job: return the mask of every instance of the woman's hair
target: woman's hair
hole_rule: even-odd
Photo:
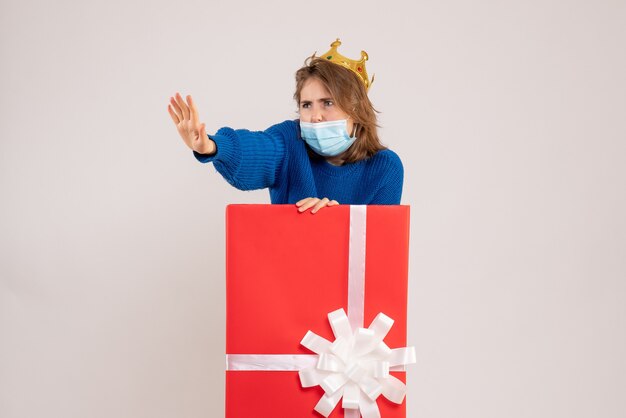
[[[294,96],[299,108],[302,89],[306,81],[312,78],[318,78],[330,93],[336,105],[347,114],[354,121],[355,131],[349,135],[355,134],[357,139],[342,157],[345,163],[357,162],[372,156],[381,150],[387,149],[381,144],[377,131],[377,111],[369,100],[364,84],[352,71],[322,58],[313,56],[307,59],[304,66],[296,72],[296,89]],[[309,150],[309,155],[317,155],[313,151]]]

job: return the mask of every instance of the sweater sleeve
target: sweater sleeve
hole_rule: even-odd
[[[382,171],[381,176],[381,183],[370,204],[377,205],[396,205],[400,204],[401,200],[403,186],[404,172],[402,163],[398,155],[388,149],[386,153],[385,164],[381,164]]]
[[[204,155],[194,152],[194,156],[202,163],[213,162],[215,168],[225,179],[228,183],[241,190],[252,190],[272,187],[276,184],[281,169],[286,160],[285,137],[289,130],[287,125],[289,121],[275,125],[265,131],[251,131],[243,129],[234,130],[228,127],[221,128],[215,135],[208,135],[216,144],[217,148],[216,154]]]

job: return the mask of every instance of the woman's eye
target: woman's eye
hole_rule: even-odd
[[[310,106],[310,104],[308,103],[302,103],[301,106],[303,109],[308,109]]]
[[[324,102],[325,106],[332,106],[333,104],[333,102],[329,100]]]

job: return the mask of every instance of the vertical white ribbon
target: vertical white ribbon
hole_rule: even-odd
[[[364,326],[365,281],[366,245],[366,240],[367,206],[363,205],[350,205],[350,212],[349,258],[348,286],[348,310],[347,314],[352,330],[356,330]],[[344,409],[344,418],[359,418],[361,415],[358,409]]]
[[[367,207],[364,205],[350,205],[350,227],[349,250],[348,294],[348,309],[347,314],[352,330],[356,330],[364,326],[365,281],[366,245],[366,235]]]
[[[344,417],[347,418],[360,418],[361,416],[361,415],[358,409],[344,409]]]

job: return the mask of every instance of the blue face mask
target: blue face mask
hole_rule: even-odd
[[[348,149],[355,141],[357,137],[350,137],[347,131],[347,120],[337,120],[335,121],[312,123],[300,121],[301,135],[308,145],[318,154],[326,157],[330,157],[339,155]]]

